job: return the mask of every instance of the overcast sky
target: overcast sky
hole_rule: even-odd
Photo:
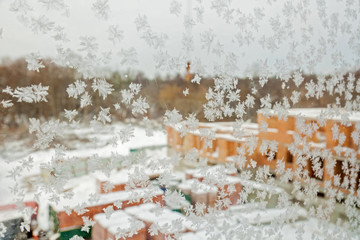
[[[19,20],[19,14],[9,11],[9,6],[14,1],[6,0],[0,0],[0,27],[3,31],[0,41],[0,58],[6,57],[17,58],[33,52],[39,52],[42,57],[53,57],[56,53],[56,47],[60,44],[51,37],[55,34],[53,30],[46,34],[35,33],[27,26],[31,19],[43,15],[55,22],[55,26],[63,26],[69,40],[61,45],[65,48],[69,48],[77,51],[80,47],[80,36],[92,36],[96,38],[99,44],[99,52],[113,51],[113,57],[109,66],[114,69],[123,71],[129,67],[121,64],[117,53],[122,49],[128,49],[133,46],[137,51],[139,64],[131,67],[140,70],[150,77],[157,73],[172,73],[183,70],[179,69],[166,70],[156,69],[154,62],[154,55],[157,51],[149,47],[144,40],[140,38],[141,34],[137,30],[134,22],[137,16],[145,14],[152,31],[157,34],[164,33],[168,36],[164,49],[170,56],[187,58],[192,60],[197,59],[206,66],[205,70],[214,75],[218,70],[215,66],[226,66],[225,57],[231,53],[236,56],[239,75],[244,74],[245,70],[259,66],[258,61],[272,63],[280,59],[286,60],[289,51],[290,41],[286,41],[280,44],[278,51],[263,50],[258,43],[262,35],[272,35],[268,19],[280,16],[280,23],[284,14],[283,1],[232,1],[231,6],[234,10],[234,19],[228,24],[224,18],[218,15],[214,8],[211,8],[211,3],[216,1],[194,1],[189,0],[179,1],[182,5],[181,11],[178,16],[170,13],[171,0],[113,0],[108,2],[111,8],[109,17],[106,21],[95,17],[92,5],[95,1],[84,0],[64,1],[68,6],[69,15],[64,17],[64,11],[47,10],[38,0],[25,1],[34,9],[27,13],[25,24]],[[330,30],[323,29],[317,16],[318,12],[315,2],[310,0],[312,13],[306,23],[295,18],[293,23],[298,30],[291,40],[298,42],[302,41],[300,30],[312,27],[316,41],[312,44],[297,47],[298,54],[311,53],[311,45],[320,48],[317,37],[323,35]],[[338,33],[335,48],[328,48],[329,54],[314,70],[321,72],[331,72],[332,64],[331,52],[340,52],[353,70],[358,67],[359,55],[347,48],[348,37]],[[249,25],[235,24],[240,15],[236,10],[249,16],[254,13],[254,7],[264,8],[265,19],[259,22],[259,30],[249,29]],[[201,34],[210,29],[213,31],[215,36],[212,47],[218,42],[224,46],[224,54],[220,57],[212,52],[202,48],[201,40]],[[107,30],[109,26],[117,23],[124,34],[124,38],[119,44],[115,45],[109,40]],[[339,12],[340,21],[344,13],[344,3],[336,0],[326,1],[327,5],[328,17],[334,12]],[[187,54],[183,49],[182,40],[184,34],[194,36],[194,50]],[[236,39],[237,32],[248,32],[253,31],[253,40],[240,46]],[[192,16],[196,24],[190,31],[184,28],[184,17],[189,14]],[[204,6],[203,22],[197,21],[195,7]],[[359,24],[359,20],[351,23],[354,30]],[[305,70],[305,66],[298,66]]]

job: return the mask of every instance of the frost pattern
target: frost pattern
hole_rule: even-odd
[[[50,173],[46,182],[34,182],[34,199],[46,198],[49,203],[62,206],[67,216],[89,214],[89,203],[102,202],[103,195],[95,193],[76,199],[75,193],[65,188],[79,159],[71,156],[65,146],[57,143],[68,131],[76,133],[76,129],[85,124],[99,133],[111,124],[116,116],[130,116],[120,129],[112,130],[111,139],[90,139],[99,145],[108,144],[120,148],[105,158],[95,153],[86,160],[86,171],[93,173],[97,171],[106,176],[102,188],[109,197],[118,186],[111,177],[118,170],[124,170],[127,181],[123,188],[129,192],[128,203],[151,202],[159,186],[166,190],[162,197],[167,205],[181,208],[184,213],[182,217],[164,222],[154,222],[148,226],[148,235],[160,235],[167,239],[181,239],[185,227],[196,233],[203,231],[206,239],[287,239],[283,227],[293,227],[293,239],[359,239],[359,158],[360,126],[359,121],[360,101],[359,60],[360,46],[359,1],[338,1],[338,8],[328,1],[269,1],[262,3],[249,3],[240,7],[232,0],[193,1],[194,5],[176,0],[165,3],[172,19],[179,19],[182,33],[177,39],[157,26],[153,16],[140,12],[125,23],[114,21],[108,0],[94,0],[87,6],[98,19],[105,23],[102,33],[78,31],[76,37],[68,35],[67,27],[53,17],[52,12],[57,11],[65,17],[70,17],[70,3],[62,0],[40,0],[36,3],[20,0],[14,0],[9,5],[9,9],[19,21],[36,35],[50,36],[56,43],[57,56],[52,61],[75,72],[77,80],[69,84],[65,90],[72,105],[67,109],[62,109],[59,119],[28,118],[29,132],[35,136],[33,149],[54,150],[53,157],[40,164],[30,156],[14,163],[7,175],[15,184],[9,188],[16,197],[15,202],[24,202],[25,194],[20,178],[24,172],[34,170],[39,165]],[[120,87],[106,73],[106,67],[116,60],[123,67],[139,66],[144,60],[141,54],[149,50],[155,70],[166,73],[187,70],[184,83],[179,84],[177,96],[190,108],[189,100],[200,90],[205,89],[204,104],[195,112],[183,111],[164,102],[162,123],[169,133],[168,142],[178,154],[161,159],[141,153],[124,156],[119,149],[135,143],[139,124],[149,142],[157,133],[153,126],[151,97],[144,85],[136,81]],[[26,103],[46,104],[60,90],[38,82],[16,87],[10,83],[2,88],[1,104],[3,112],[10,113]],[[174,167],[196,166],[194,172],[186,171],[194,180],[181,190],[172,190]],[[124,226],[117,227],[113,235],[116,239],[132,237],[144,227],[140,221],[132,219]],[[38,51],[26,55],[27,69],[36,75],[48,70]],[[101,208],[106,220],[110,220],[127,203],[118,200],[111,205]],[[297,221],[305,208],[307,218],[316,219],[319,229],[310,236],[306,224]],[[23,207],[24,220],[20,226],[20,231],[30,231],[31,208]],[[81,216],[81,231],[89,233],[97,221],[87,216]],[[138,40],[145,44],[147,50],[134,48],[126,25],[132,26]],[[329,99],[334,101],[323,103],[323,109],[296,109],[306,104],[304,99],[314,103]],[[225,34],[227,28],[231,28],[231,34],[224,36],[208,18],[213,13]],[[339,204],[343,210],[344,219],[339,218],[335,225],[331,221]],[[154,204],[154,209],[145,213],[159,216],[166,208]],[[248,49],[257,49],[264,54],[260,59],[254,60]],[[185,192],[190,189],[193,194],[193,203],[187,202]],[[0,222],[0,237],[4,237],[8,229]],[[261,225],[269,209],[275,213],[269,213],[267,225]],[[276,94],[271,88],[275,83],[282,87]],[[275,207],[268,208],[274,195],[277,196]],[[157,182],[150,180],[149,172],[157,174]],[[76,204],[62,205],[65,200],[74,200]],[[247,217],[250,211],[259,211],[257,216]],[[215,191],[212,205],[206,202]],[[321,64],[327,64],[328,70],[321,72]],[[277,188],[284,185],[292,186],[284,191]],[[208,123],[199,122],[201,113]],[[257,124],[250,118],[251,114],[257,116]],[[40,13],[39,6],[47,10],[46,14]],[[213,168],[207,165],[215,161],[217,165]],[[246,209],[232,209],[238,204]],[[85,239],[76,235],[71,240]],[[318,197],[319,193],[325,194],[324,200]],[[249,84],[241,88],[243,80]],[[206,192],[206,200],[199,200]],[[218,122],[232,120],[231,124]],[[0,39],[4,40],[1,26]]]

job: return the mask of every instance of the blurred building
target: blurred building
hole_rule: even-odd
[[[207,158],[210,163],[223,163],[232,162],[233,158],[240,155],[246,156],[245,167],[250,163],[250,159],[256,162],[257,166],[268,166],[275,173],[277,161],[281,160],[285,162],[285,168],[294,171],[293,179],[297,178],[303,181],[309,177],[314,179],[323,188],[326,181],[331,181],[332,186],[337,188],[346,193],[355,192],[359,186],[359,163],[360,156],[359,147],[360,113],[347,115],[341,119],[338,115],[330,116],[325,114],[325,109],[317,108],[309,108],[307,109],[290,109],[285,119],[274,112],[258,112],[257,123],[244,123],[236,128],[239,133],[234,133],[234,122],[200,123],[198,131],[187,132],[185,136],[181,137],[179,129],[175,126],[167,126],[168,144],[178,152],[186,153],[194,148],[198,150],[199,156]],[[209,128],[216,132],[211,149],[205,146],[205,139],[200,136],[200,128]],[[265,153],[261,146],[265,142],[269,144],[274,143],[277,147],[272,154],[269,148]],[[257,146],[253,154],[249,155],[248,150],[249,142],[256,138]],[[335,177],[330,176],[331,171]]]

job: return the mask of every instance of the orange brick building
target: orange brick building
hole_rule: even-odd
[[[216,140],[214,140],[212,144],[212,148],[206,147],[204,139],[201,139],[200,132],[201,131],[189,132],[182,138],[180,134],[175,128],[177,127],[167,126],[168,140],[168,144],[174,149],[179,152],[185,153],[189,151],[195,147],[199,152],[199,156],[207,158],[210,162],[221,163],[225,163],[229,161],[229,157],[237,155],[237,148],[243,146],[247,139],[252,135],[257,136],[258,132],[258,128],[257,124],[253,123],[245,123],[242,125],[243,131],[243,137],[240,139],[234,137],[233,130],[233,122],[223,122],[219,123],[199,123],[199,129],[204,128],[210,128],[215,131],[216,135]],[[256,157],[252,155],[251,157]]]
[[[277,160],[284,160],[286,169],[290,169],[294,172],[299,171],[298,158],[305,158],[306,164],[301,172],[305,172],[310,177],[316,179],[319,184],[323,187],[325,181],[331,181],[332,185],[338,187],[344,192],[349,193],[349,189],[357,190],[359,186],[359,171],[360,157],[358,143],[360,128],[360,114],[344,115],[348,119],[341,119],[338,115],[334,117],[325,114],[325,109],[318,108],[316,109],[290,109],[285,120],[272,112],[266,116],[260,110],[258,114],[257,123],[245,123],[241,125],[242,137],[237,139],[234,135],[234,122],[200,123],[198,128],[211,128],[216,134],[211,148],[205,147],[204,139],[201,139],[200,131],[189,132],[183,138],[174,126],[167,126],[168,138],[168,144],[174,149],[179,152],[186,153],[195,147],[199,152],[199,156],[207,158],[210,162],[221,163],[225,163],[231,161],[231,157],[238,155],[237,148],[247,149],[246,144],[250,138],[255,136],[258,142],[257,147],[251,156],[244,150],[247,160],[246,165],[251,158],[260,166],[268,165],[274,171],[276,167]],[[269,159],[268,154],[261,153],[260,148],[263,141],[271,142],[275,140],[277,144],[277,151],[272,155],[274,159]],[[319,175],[314,171],[314,163],[320,168],[323,174]],[[337,182],[331,176],[330,171],[336,176]],[[294,139],[301,139],[302,143],[301,145]],[[306,153],[312,153],[311,161]]]

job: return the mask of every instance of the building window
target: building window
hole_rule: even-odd
[[[269,149],[268,148],[266,155],[266,156],[269,161],[274,160],[278,159],[277,158],[277,152],[272,151]]]
[[[289,163],[293,163],[293,156],[289,150],[287,151],[286,162]]]

